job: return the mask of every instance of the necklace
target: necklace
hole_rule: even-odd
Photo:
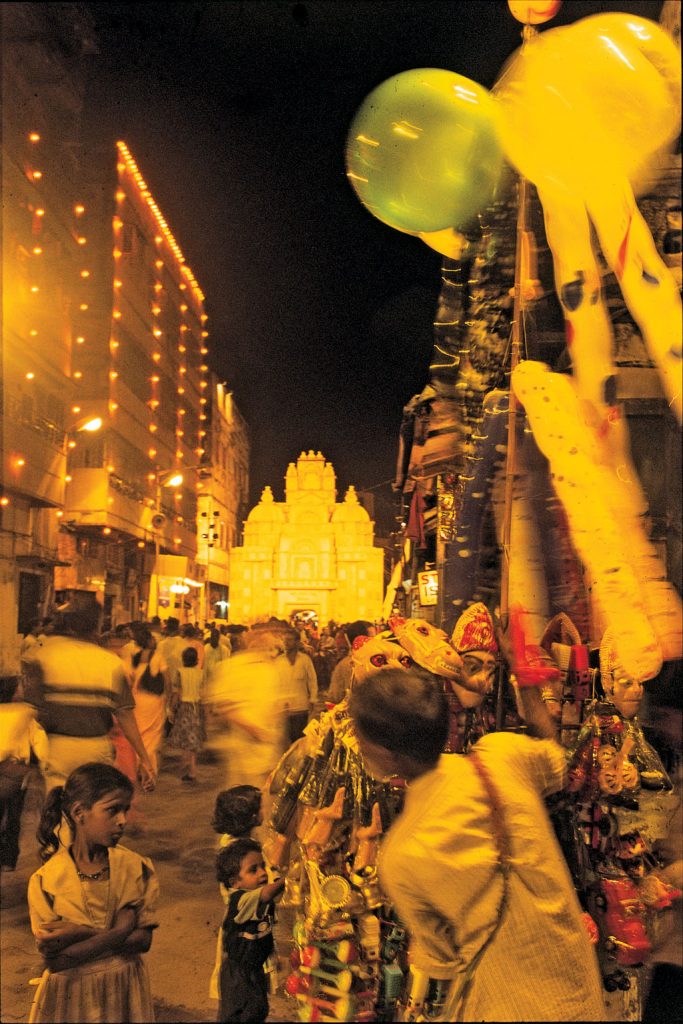
[[[92,874],[88,874],[81,871],[77,866],[76,868],[78,876],[80,880],[91,880],[93,881],[102,879],[109,871],[109,865],[107,864],[100,870]]]

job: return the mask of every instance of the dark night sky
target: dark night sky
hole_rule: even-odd
[[[446,67],[489,87],[519,42],[520,27],[503,2],[325,0],[305,3],[252,0],[239,3],[90,3],[101,51],[92,64],[89,105],[102,132],[127,141],[207,298],[212,367],[229,382],[252,431],[252,500],[268,482],[281,499],[286,465],[304,449],[318,449],[335,464],[339,488],[372,486],[393,476],[402,405],[425,385],[432,342],[431,327],[440,281],[440,257],[421,242],[379,223],[360,205],[347,182],[344,169],[345,139],[353,114],[370,91],[388,77],[414,67]],[[658,19],[662,2],[596,3],[566,1],[553,25],[565,24],[601,10],[621,10]]]

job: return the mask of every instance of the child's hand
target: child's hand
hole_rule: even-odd
[[[131,906],[125,906],[118,911],[114,918],[112,926],[112,931],[123,936],[125,939],[137,926],[137,912],[135,908]]]

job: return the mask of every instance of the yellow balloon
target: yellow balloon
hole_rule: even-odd
[[[523,24],[535,25],[544,23],[552,19],[560,9],[562,0],[508,0],[508,8],[515,19]]]
[[[452,228],[432,232],[419,232],[418,236],[424,243],[437,252],[451,259],[463,259],[470,247],[470,243],[466,237]]]
[[[493,90],[500,112],[499,130],[506,155],[522,174],[538,184],[562,182],[573,188],[609,172],[625,175],[636,189],[643,182],[665,149],[677,138],[680,122],[680,56],[669,34],[656,23],[624,14],[596,15],[569,26],[550,30],[526,43],[508,62]]]

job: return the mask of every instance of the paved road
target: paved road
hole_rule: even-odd
[[[158,1022],[196,1022],[216,1020],[217,1004],[208,997],[208,984],[214,962],[217,932],[222,918],[223,906],[215,880],[214,865],[217,838],[209,826],[216,793],[223,788],[224,768],[219,753],[213,747],[200,756],[197,786],[181,783],[178,759],[172,750],[164,755],[157,790],[143,799],[144,824],[123,839],[126,846],[153,859],[161,884],[160,926],[155,933],[152,949],[146,958],[150,972]],[[30,873],[38,866],[35,832],[41,798],[40,780],[35,778],[29,788],[22,827],[21,856],[15,873],[2,872],[0,896],[1,919],[1,1003],[3,1024],[27,1020],[33,991],[27,983],[40,974],[40,961],[30,932],[25,890]],[[271,996],[270,1021],[297,1020],[296,1009],[286,996]],[[276,941],[280,955],[286,958],[289,953],[289,930],[285,919],[277,926]]]

